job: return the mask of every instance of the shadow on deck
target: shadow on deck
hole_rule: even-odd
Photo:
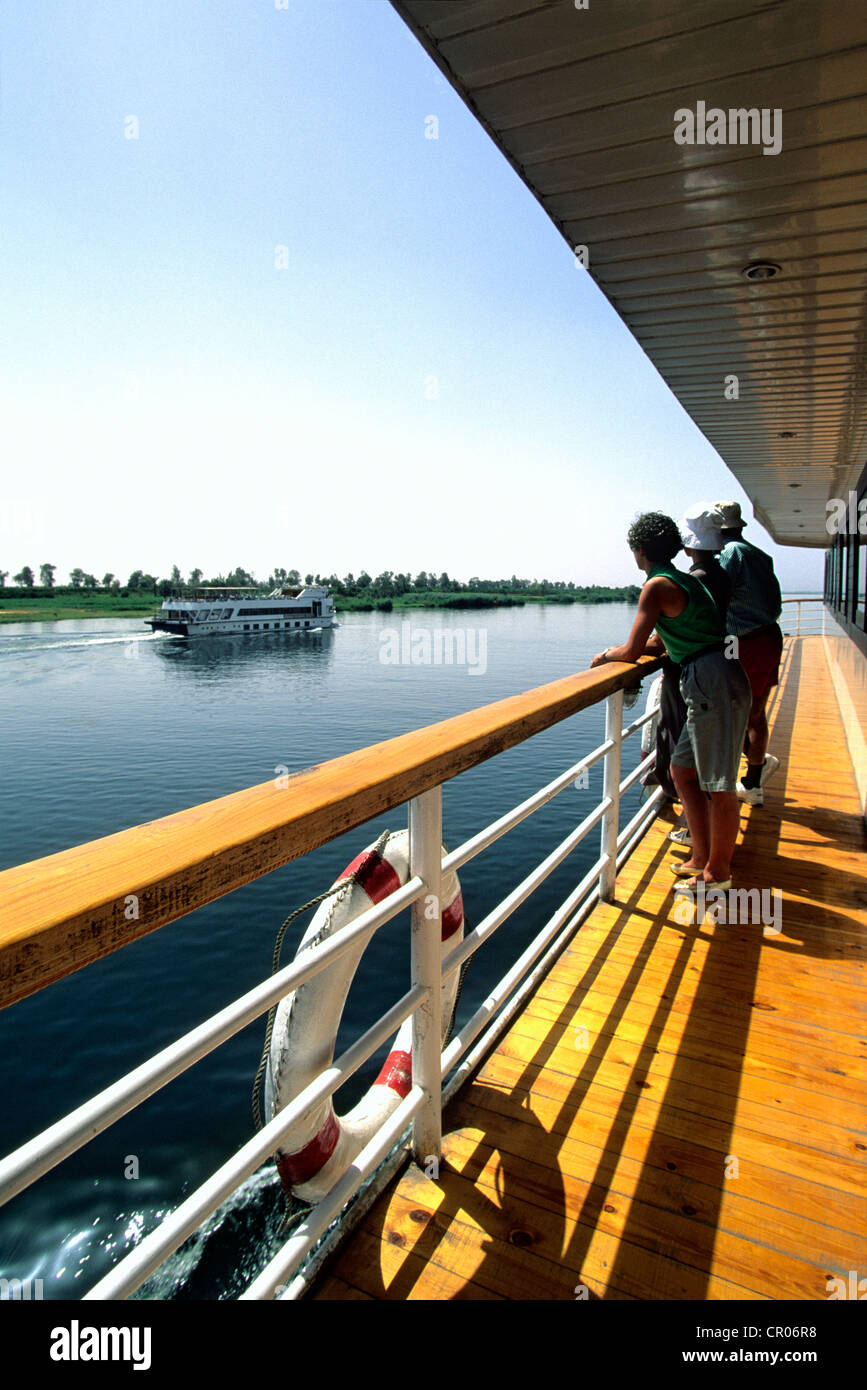
[[[783,765],[766,789],[764,808],[743,808],[733,885],[760,891],[739,904],[738,921],[687,921],[675,908],[668,821],[658,819],[618,877],[615,903],[598,906],[496,1048],[444,1115],[444,1160],[436,1181],[411,1165],[377,1201],[315,1290],[315,1298],[772,1300],[827,1299],[829,1278],[867,1268],[867,1147],[864,1130],[867,1060],[864,973],[867,895],[863,824],[821,638],[790,641],[771,717],[771,746]]]

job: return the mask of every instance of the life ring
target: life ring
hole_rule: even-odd
[[[284,1140],[275,1158],[285,1192],[315,1202],[321,1200],[411,1089],[412,1017],[402,1024],[379,1075],[359,1103],[345,1116],[337,1117],[330,1096],[302,1119]],[[365,942],[351,949],[279,1002],[275,1016],[265,1082],[265,1111],[270,1119],[296,1097],[333,1059],[338,1029],[346,997],[364,948]],[[390,834],[384,845],[370,846],[348,865],[333,886],[347,879],[346,888],[321,904],[296,951],[296,961],[306,948],[325,940],[410,880],[408,829]],[[464,914],[458,876],[451,871],[442,878],[442,956],[464,937]],[[459,972],[456,968],[442,986],[442,1019],[444,1035],[454,1007]]]

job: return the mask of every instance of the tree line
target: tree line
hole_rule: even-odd
[[[241,567],[206,579],[201,569],[192,569],[185,581],[178,566],[173,566],[169,578],[161,578],[140,570],[133,571],[124,585],[114,573],[106,573],[99,581],[93,573],[76,568],[69,572],[69,585],[61,588],[56,585],[56,565],[43,563],[39,568],[39,583],[37,587],[34,570],[28,566],[12,577],[13,584],[27,590],[39,588],[48,593],[78,591],[127,596],[132,593],[150,593],[167,598],[176,589],[206,586],[275,588],[283,585],[316,584],[328,588],[334,595],[352,597],[393,598],[412,592],[511,594],[518,593],[596,601],[638,596],[638,586],[580,586],[571,581],[523,578],[514,574],[509,578],[491,579],[473,576],[466,583],[453,578],[446,572],[420,571],[414,576],[407,572],[385,571],[374,577],[364,570],[355,575],[350,572],[343,577],[308,573],[303,578],[297,569],[275,568],[266,581],[258,582],[252,573]],[[0,569],[0,587],[5,587],[9,572]]]

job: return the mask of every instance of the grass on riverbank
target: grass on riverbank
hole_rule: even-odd
[[[495,591],[447,591],[435,590],[413,591],[385,599],[366,595],[352,596],[334,594],[335,611],[390,611],[394,609],[440,608],[463,610],[518,606],[529,604],[571,604],[610,602],[637,602],[639,591],[637,587],[629,587],[622,590],[608,589],[583,594],[579,591],[571,593],[537,594],[522,590],[509,592]]]
[[[526,604],[636,601],[638,591],[611,589],[585,596],[580,593],[539,595],[524,591],[504,592],[451,591],[431,590],[411,592],[385,599],[368,593],[355,596],[334,594],[336,614],[357,611],[391,611],[395,609],[439,608],[465,610],[518,606]],[[146,617],[158,610],[162,600],[153,594],[131,593],[123,595],[78,591],[45,595],[27,591],[19,596],[11,590],[0,591],[0,624],[71,619]]]
[[[74,619],[146,617],[157,609],[162,600],[151,594],[131,594],[124,596],[96,593],[57,594],[45,597],[29,594],[18,597],[7,591],[0,591],[0,624]]]
[[[417,592],[409,592],[389,598],[379,598],[369,594],[354,596],[334,594],[335,611],[390,611],[394,609],[445,608],[469,609],[520,606],[526,601],[540,601],[541,597],[519,594],[438,591],[428,590]]]

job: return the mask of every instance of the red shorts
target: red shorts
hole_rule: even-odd
[[[783,642],[782,631],[777,623],[738,637],[737,656],[749,679],[753,700],[765,698],[772,687],[778,684],[778,676]]]

